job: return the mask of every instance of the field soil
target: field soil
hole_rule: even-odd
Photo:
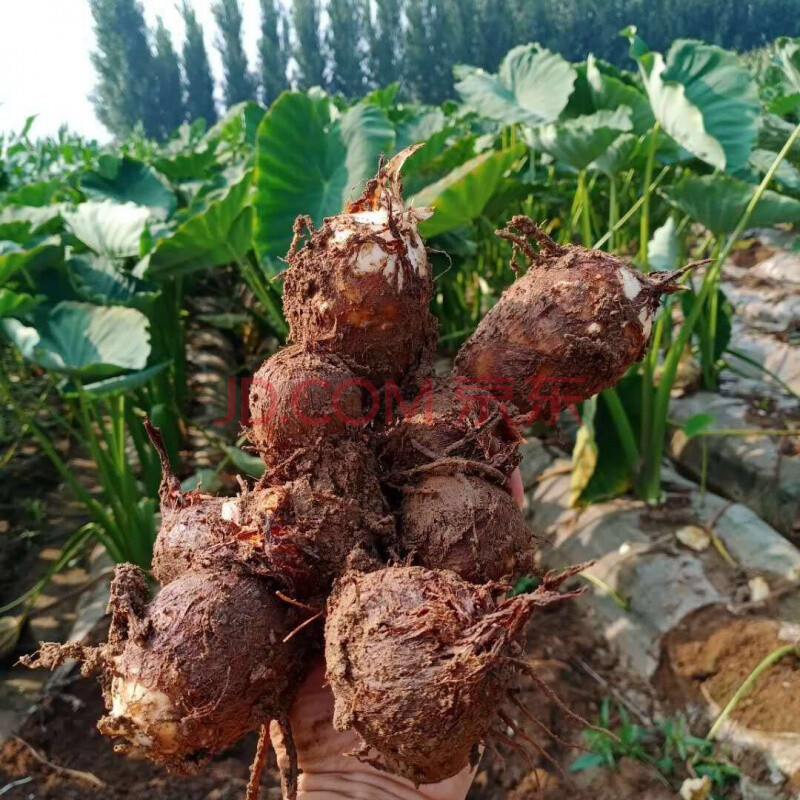
[[[197,775],[186,777],[169,776],[162,768],[115,754],[109,741],[94,728],[103,711],[99,688],[95,681],[77,678],[46,697],[22,726],[17,736],[0,745],[0,792],[6,800],[147,800],[239,800],[243,797],[249,765],[255,749],[255,736],[248,737]],[[469,796],[473,800],[521,800],[535,797],[550,800],[621,800],[675,798],[653,768],[636,761],[622,760],[618,771],[594,770],[570,776],[569,766],[582,751],[573,745],[580,742],[580,725],[568,718],[558,704],[543,693],[530,678],[522,678],[519,697],[541,726],[511,707],[511,717],[541,746],[541,751],[517,738],[525,751],[498,745],[498,753],[486,752]],[[653,702],[644,686],[632,686],[605,644],[591,634],[597,626],[572,602],[538,617],[529,634],[528,656],[547,685],[557,690],[566,707],[594,722],[602,699],[612,693],[622,698],[647,721],[653,710]],[[280,795],[279,782],[274,767],[264,773],[262,797],[277,799]],[[557,739],[544,732],[545,726]]]

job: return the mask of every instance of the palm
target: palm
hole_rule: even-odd
[[[298,694],[290,714],[290,720],[301,772],[298,784],[298,800],[336,800],[342,798],[355,798],[362,800],[394,798],[402,800],[456,800],[465,797],[474,776],[474,769],[466,768],[455,776],[440,783],[416,788],[407,780],[376,769],[347,754],[357,749],[360,743],[355,731],[340,732],[333,729],[332,722],[334,700],[330,687],[324,682],[324,663],[315,666]],[[287,759],[278,725],[273,723],[270,733],[280,764],[285,767]]]

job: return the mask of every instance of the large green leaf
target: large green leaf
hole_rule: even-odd
[[[251,246],[252,222],[252,210],[249,206],[253,172],[249,171],[197,214],[187,219],[175,230],[156,240],[145,271],[146,276],[152,278],[162,278],[239,261],[245,257]]]
[[[524,123],[535,125],[557,119],[566,106],[576,80],[576,71],[564,58],[534,44],[517,46],[508,53],[501,64],[497,75],[489,74],[480,69],[468,67],[458,67],[455,74],[459,79],[455,87],[466,105],[475,110],[482,116],[505,124]]]
[[[774,114],[768,113],[762,115],[758,139],[758,147],[776,152],[781,150],[793,132],[795,125]],[[787,161],[800,169],[800,140],[796,140],[785,157]]]
[[[109,375],[122,370],[139,370],[145,367],[150,351],[147,317],[135,309],[118,307],[102,307],[84,303],[65,301],[51,307],[39,307],[33,311],[33,326],[28,326],[14,319],[5,319],[2,323],[3,329],[25,358],[48,370],[88,376]]]
[[[224,153],[236,152],[240,148],[244,146],[253,146],[256,141],[258,127],[265,114],[265,109],[254,101],[244,101],[231,107],[222,118],[210,128],[204,137],[204,141],[213,145],[218,143],[222,145],[219,149]]]
[[[800,170],[793,164],[787,160],[781,160],[775,173],[775,182],[794,192],[800,191]],[[751,153],[750,165],[759,175],[763,176],[769,171],[778,156],[777,152],[757,148]]]
[[[733,231],[756,190],[756,186],[726,175],[710,176],[689,176],[678,183],[660,192],[673,205],[710,230],[720,234]],[[766,227],[781,223],[800,222],[800,201],[767,189],[757,204],[748,223],[753,227]]]
[[[656,229],[648,245],[648,261],[651,269],[661,271],[672,271],[677,269],[680,252],[680,241],[678,237],[678,227],[674,217],[670,216],[663,225]]]
[[[11,205],[0,208],[0,240],[4,239],[11,240],[24,244],[34,235],[47,235],[59,232],[62,227],[62,214],[64,207],[58,204],[43,207]]]
[[[631,111],[630,119],[633,131],[638,135],[642,135],[653,126],[655,119],[647,95],[638,87],[624,80],[621,73],[613,66],[597,59],[590,53],[586,65],[586,77],[595,109],[614,110],[626,105]]]
[[[31,270],[39,266],[60,263],[63,255],[63,248],[58,237],[50,237],[27,249],[12,241],[0,241],[0,286],[4,286],[15,274],[24,269]]]
[[[87,393],[97,397],[132,392],[145,386],[170,366],[171,362],[168,361],[137,371],[114,376],[89,383],[81,383],[80,392]],[[78,388],[73,380],[68,379],[59,387],[63,396],[76,396],[79,392]]]
[[[84,300],[103,305],[120,305],[142,307],[154,297],[155,289],[122,269],[118,263],[106,257],[88,253],[74,256],[68,259],[67,265],[75,290]]]
[[[215,149],[210,145],[191,152],[181,152],[163,155],[154,161],[155,168],[170,180],[175,182],[195,180],[200,176],[206,176],[215,166]]]
[[[783,89],[787,95],[800,93],[800,38],[781,37],[775,41],[775,60],[782,73]]]
[[[433,207],[434,215],[420,224],[420,230],[423,235],[432,236],[460,227],[480,215],[494,194],[502,184],[504,175],[523,154],[524,148],[518,146],[501,151],[489,151],[479,155],[457,168],[440,180],[424,189],[412,198],[412,204],[417,207]]]
[[[660,53],[650,51],[646,44],[636,35],[635,28],[629,28],[626,32],[631,41],[631,54],[638,62],[654,114],[663,129],[693,155],[718,169],[733,173],[746,166],[757,135],[757,120],[760,109],[756,89],[746,68],[735,54],[715,46],[692,40],[675,40],[665,59]]]
[[[588,167],[599,171],[610,177],[614,176],[622,170],[629,167],[640,151],[642,138],[630,133],[623,133],[616,138],[603,153],[596,157]]]
[[[102,170],[90,172],[84,175],[80,182],[81,188],[88,197],[101,200],[106,199],[121,203],[131,202],[151,209],[162,218],[168,218],[174,211],[177,204],[175,195],[166,181],[155,170],[140,162],[126,157],[120,158],[105,155]]]
[[[583,170],[593,161],[604,153],[622,133],[631,130],[630,111],[626,106],[613,111],[602,110],[589,115],[541,125],[527,130],[527,138],[532,147],[545,151],[559,161],[572,167],[576,170]]]
[[[63,215],[69,229],[75,237],[96,253],[112,258],[121,258],[139,255],[141,238],[146,226],[150,213],[147,208],[131,203],[120,204],[109,200],[87,202],[80,205],[73,211],[65,211]]]
[[[581,414],[582,426],[580,431],[588,427],[583,445],[588,452],[582,456],[589,473],[579,484],[573,486],[573,504],[582,506],[619,496],[629,490],[633,483],[633,477],[615,421],[609,410],[605,394],[584,402]],[[642,376],[628,373],[615,388],[633,430],[638,430],[640,422],[639,415]],[[591,409],[591,402],[596,402],[595,410]],[[592,465],[592,446],[594,450],[594,462]],[[577,455],[573,450],[573,461]]]
[[[4,288],[0,288],[0,319],[6,317],[18,317],[27,313],[41,303],[45,299],[41,296],[33,296],[29,294],[17,292]]]
[[[375,173],[380,153],[390,154],[394,144],[394,131],[383,110],[372,104],[358,103],[338,119],[332,119],[329,101],[298,93],[284,93],[272,106],[259,127],[257,147],[255,246],[261,261],[284,255],[291,241],[293,222],[298,215],[308,214],[317,226],[325,217],[339,214],[349,198],[357,196],[365,181]]]

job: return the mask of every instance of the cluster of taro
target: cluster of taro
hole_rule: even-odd
[[[284,305],[293,343],[267,360],[256,375],[251,392],[252,442],[267,466],[264,476],[233,499],[180,491],[156,429],[148,429],[163,461],[162,520],[151,571],[162,588],[149,605],[146,576],[131,564],[118,567],[112,588],[110,637],[99,647],[44,645],[32,663],[53,666],[72,656],[82,660],[84,673],[100,672],[108,712],[98,725],[124,751],[135,751],[180,772],[196,767],[255,729],[276,720],[290,743],[289,709],[317,654],[323,651],[335,702],[334,727],[356,730],[363,742],[357,756],[419,784],[442,781],[476,760],[481,745],[500,733],[503,706],[521,669],[523,628],[535,610],[566,596],[555,591],[563,578],[542,577],[535,592],[509,597],[510,578],[534,571],[535,538],[508,490],[508,478],[518,462],[518,421],[536,410],[529,393],[530,379],[570,382],[571,396],[587,397],[613,384],[642,356],[661,293],[676,289],[676,275],[641,275],[610,254],[557,244],[527,218],[517,217],[499,234],[514,244],[513,266],[523,256],[527,267],[459,352],[451,377],[433,378],[437,326],[429,308],[434,283],[417,225],[430,212],[404,206],[399,175],[408,150],[381,167],[359,200],[315,230],[307,218],[298,219],[284,277]],[[480,385],[488,379],[513,386],[511,402],[503,403]],[[297,763],[289,763],[283,780],[287,795],[296,793]],[[391,420],[395,406],[408,412]]]

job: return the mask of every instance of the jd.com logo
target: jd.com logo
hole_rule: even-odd
[[[432,381],[426,381],[411,402],[405,401],[395,381],[387,380],[381,390],[364,378],[354,377],[335,385],[321,378],[312,378],[296,383],[287,401],[270,382],[248,377],[227,379],[227,414],[213,421],[217,425],[227,425],[237,418],[237,394],[240,398],[239,417],[242,425],[274,424],[276,415],[280,413],[279,422],[285,424],[293,418],[306,426],[323,426],[335,419],[345,424],[360,427],[369,423],[383,410],[386,424],[390,426],[398,418],[407,418],[421,412],[432,421],[434,389]],[[524,415],[511,415],[509,407],[513,402],[515,385],[510,378],[483,378],[479,380],[456,379],[456,400],[461,403],[461,416],[479,410],[477,425],[485,423],[492,413],[500,412],[505,420],[525,425],[538,421],[551,425],[556,423],[562,410],[567,408],[579,425],[580,419],[576,405],[584,395],[561,392],[584,381],[578,378],[559,378],[541,375],[525,380],[527,401],[532,410]],[[253,384],[266,390],[269,396],[268,410],[265,416],[252,420],[249,407],[249,395]],[[354,416],[347,411],[347,399],[360,389],[365,402],[369,397],[369,406],[361,416]],[[309,413],[311,408],[330,408],[326,414]],[[497,403],[497,411],[492,412],[490,401]],[[237,393],[237,381],[241,390]]]

